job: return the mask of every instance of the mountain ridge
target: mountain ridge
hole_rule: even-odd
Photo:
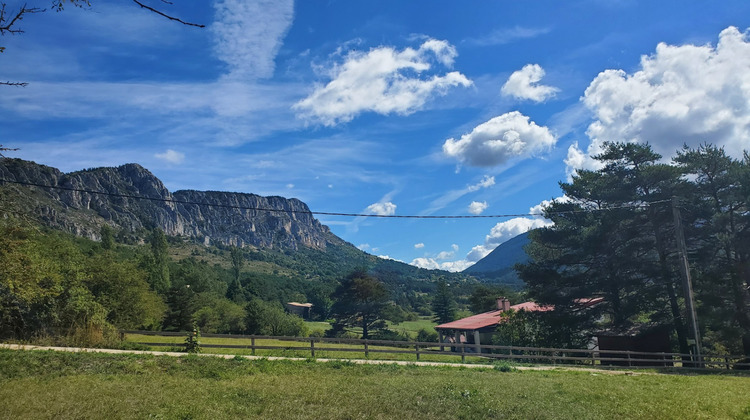
[[[25,211],[40,219],[45,225],[92,239],[99,239],[101,226],[107,224],[131,232],[158,227],[171,236],[187,236],[204,242],[245,247],[297,249],[302,246],[310,248],[324,250],[329,243],[341,244],[346,242],[331,233],[329,228],[314,218],[306,204],[299,200],[273,196],[265,197],[254,194],[213,191],[181,190],[170,192],[157,177],[139,164],[130,163],[115,167],[100,167],[65,173],[55,168],[19,159],[0,159],[0,177],[5,180],[48,185],[50,188],[27,187],[0,181],[0,184],[12,185],[16,193],[14,197]],[[94,191],[101,193],[88,193],[79,190]]]

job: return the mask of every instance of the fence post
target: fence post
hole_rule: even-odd
[[[726,369],[729,370],[730,370],[730,366],[729,359],[728,357],[725,357],[725,361]]]
[[[415,344],[416,360],[419,361],[420,359],[419,345],[417,344]]]
[[[465,363],[465,348],[463,343],[461,343],[461,359],[462,363]]]
[[[251,340],[251,353],[254,357],[255,353],[256,355],[255,350],[255,337],[252,337]]]
[[[314,339],[312,339],[310,340],[311,358],[315,358],[315,352],[314,343]]]
[[[364,342],[365,358],[368,359],[369,359],[369,351],[368,342],[366,339]]]
[[[596,352],[595,352],[592,350],[591,352],[592,366],[595,366],[596,364]]]
[[[632,367],[631,357],[631,353],[629,349],[627,352],[628,366],[631,367]]]

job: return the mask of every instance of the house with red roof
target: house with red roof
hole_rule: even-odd
[[[543,306],[531,301],[514,305],[510,305],[510,301],[503,297],[497,298],[497,309],[450,322],[436,326],[435,328],[439,335],[440,342],[474,344],[476,345],[475,352],[480,353],[480,343],[491,344],[491,336],[495,333],[497,326],[506,319],[505,312],[512,310],[516,311],[545,312],[553,310],[555,308],[549,305]],[[589,299],[581,300],[582,306],[592,306],[602,301],[602,298],[593,298]]]

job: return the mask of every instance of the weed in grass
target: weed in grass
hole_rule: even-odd
[[[514,366],[513,362],[502,360],[504,361],[498,361],[493,364],[494,369],[499,371],[502,372],[514,372],[519,370]]]

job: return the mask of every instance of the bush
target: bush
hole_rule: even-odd
[[[189,332],[185,340],[185,351],[189,353],[201,353],[200,340],[200,332],[199,328],[197,324],[193,323],[193,331]]]
[[[417,335],[416,340],[419,342],[438,342],[439,337],[437,332],[433,328],[431,331],[426,329],[420,329]]]

